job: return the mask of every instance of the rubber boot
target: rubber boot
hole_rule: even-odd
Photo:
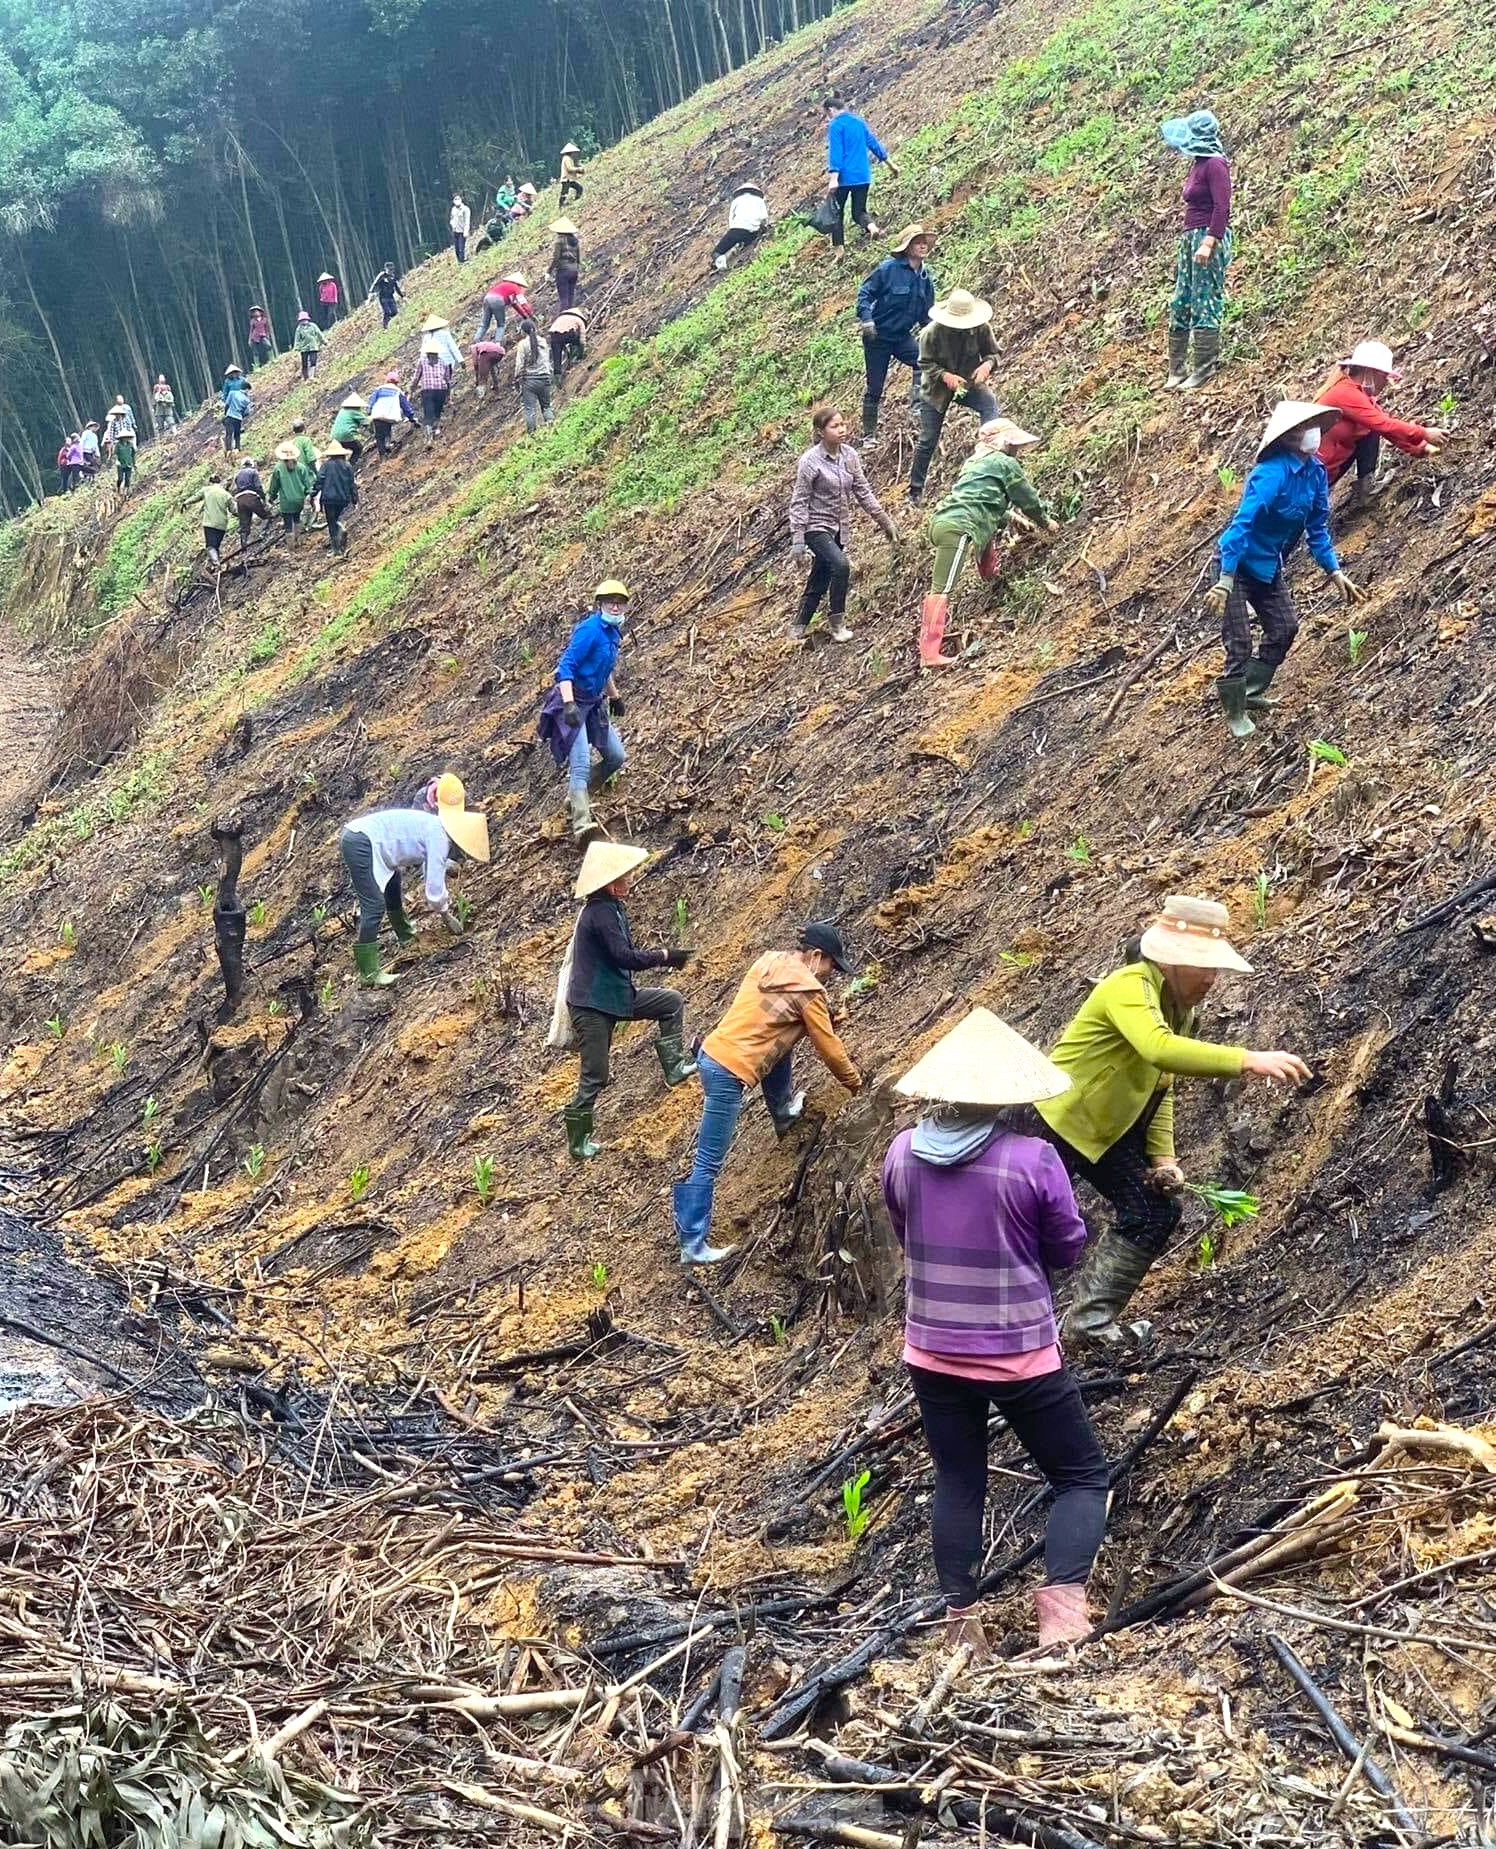
[[[682,1244],[680,1252],[680,1264],[685,1265],[713,1265],[721,1262],[730,1256],[737,1247],[716,1248],[703,1240],[694,1246]]]
[[[949,597],[931,592],[923,600],[919,641],[919,667],[923,669],[955,665],[956,658],[944,656],[942,652],[949,606]]]
[[[803,1114],[805,1102],[805,1092],[801,1090],[794,1094],[783,1113],[777,1114],[770,1108],[770,1114],[777,1139],[782,1139],[790,1133]]]
[[[1168,329],[1169,351],[1169,371],[1165,384],[1167,389],[1178,389],[1185,385],[1188,374],[1188,362],[1190,329]]]
[[[367,988],[380,988],[393,985],[397,981],[397,977],[380,969],[378,942],[360,942],[354,944],[354,958],[361,985]]]
[[[1064,1323],[1064,1336],[1073,1342],[1118,1346],[1129,1340],[1128,1333],[1118,1325],[1117,1317],[1129,1302],[1153,1263],[1151,1255],[1110,1229],[1101,1234],[1084,1262]]]
[[[593,1110],[591,1106],[567,1106],[564,1113],[569,1157],[578,1161],[591,1159],[600,1152],[600,1145],[593,1140],[590,1134],[593,1126]]]
[[[1278,705],[1278,699],[1267,692],[1275,675],[1276,667],[1254,659],[1245,666],[1242,678],[1245,691],[1245,702],[1247,706],[1262,709],[1270,709]]]
[[[392,906],[387,908],[389,917],[397,938],[402,945],[411,942],[416,935],[414,927],[402,907]]]
[[[964,1645],[970,1648],[972,1665],[980,1665],[991,1661],[992,1651],[977,1605],[964,1608],[947,1607],[944,1637],[945,1648],[953,1650]]]
[[[862,440],[864,446],[870,446],[876,443],[878,435],[878,422],[879,406],[864,398],[862,409]]]
[[[671,1035],[659,1035],[654,1043],[666,1084],[671,1087],[677,1086],[696,1074],[698,1069],[695,1060],[685,1054],[679,1033]]]
[[[1216,684],[1219,697],[1226,716],[1228,727],[1234,738],[1243,739],[1255,733],[1255,724],[1246,712],[1246,684],[1244,678],[1239,676],[1220,676]]]
[[[585,839],[593,832],[594,826],[590,808],[590,801],[587,790],[568,790],[567,805],[573,839],[580,841]]]
[[[1036,1587],[1033,1594],[1038,1623],[1038,1642],[1041,1649],[1077,1642],[1089,1636],[1092,1626],[1087,1609],[1086,1592],[1084,1585],[1050,1583]]]
[[[1185,381],[1182,389],[1197,389],[1209,381],[1217,371],[1219,362],[1220,329],[1196,328],[1193,332],[1194,369]]]
[[[1371,506],[1381,493],[1381,486],[1375,475],[1358,475],[1353,485],[1347,504],[1347,510],[1352,512],[1363,510]]]

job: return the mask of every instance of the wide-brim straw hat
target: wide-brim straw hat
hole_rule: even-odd
[[[1150,924],[1141,938],[1142,957],[1162,966],[1226,970],[1252,974],[1252,968],[1225,936],[1231,919],[1225,906],[1213,901],[1172,894],[1166,898],[1161,912]]]
[[[332,457],[337,458],[346,458],[350,453],[342,444],[332,440],[318,452],[319,456],[324,459]]]
[[[1296,432],[1316,425],[1322,429],[1328,428],[1340,419],[1341,413],[1336,407],[1313,402],[1295,401],[1283,401],[1277,405],[1271,415],[1256,453],[1259,460],[1281,439]]]
[[[421,330],[422,334],[438,332],[449,328],[449,322],[439,316],[431,315],[423,322]]]
[[[342,403],[341,408],[363,410],[367,408],[365,399],[357,394],[350,394]]]
[[[553,234],[579,236],[579,228],[568,218],[562,217],[552,222],[547,229]]]
[[[525,197],[532,198],[537,197],[537,190],[533,183],[525,182],[520,185],[517,189],[517,194]]]
[[[324,271],[315,279],[319,283],[335,279],[331,273]]]
[[[1349,357],[1338,362],[1342,368],[1357,367],[1376,371],[1384,374],[1394,381],[1400,379],[1401,375],[1395,368],[1393,351],[1383,341],[1365,340],[1358,343]]]
[[[487,819],[483,812],[467,809],[465,805],[465,789],[460,779],[452,773],[444,773],[437,780],[437,816],[449,838],[471,858],[486,863],[491,859]]]
[[[933,243],[935,234],[916,222],[903,228],[889,247],[891,254],[897,255],[906,253],[910,244],[917,238],[926,239]]]
[[[294,462],[298,460],[300,452],[293,443],[282,443],[276,447],[274,453],[276,458],[281,461]]]
[[[979,426],[978,441],[1001,444],[1010,449],[1032,446],[1041,442],[1042,438],[1024,429],[1011,419],[1000,417]]]
[[[956,288],[942,301],[936,301],[930,312],[930,319],[938,324],[957,329],[970,329],[989,323],[994,313],[990,304],[975,297],[965,290]]]
[[[992,1108],[1027,1103],[1054,1097],[1070,1089],[1071,1078],[1033,1045],[988,1009],[977,1007],[931,1048],[893,1088],[901,1095],[937,1103]]]
[[[649,850],[630,844],[594,840],[587,848],[574,888],[574,896],[580,899],[589,896],[636,869],[649,859]]]

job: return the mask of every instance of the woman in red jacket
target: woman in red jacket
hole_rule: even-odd
[[[1356,461],[1356,480],[1349,505],[1355,507],[1367,505],[1375,493],[1375,477],[1383,436],[1400,451],[1415,456],[1432,456],[1449,440],[1446,431],[1394,419],[1381,409],[1379,398],[1389,381],[1398,380],[1391,349],[1381,341],[1360,341],[1349,358],[1339,362],[1331,382],[1319,393],[1317,401],[1340,409],[1341,417],[1325,433],[1319,454],[1332,486]]]

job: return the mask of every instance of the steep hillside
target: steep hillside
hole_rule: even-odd
[[[367,463],[347,558],[259,537],[214,587],[196,555],[196,490],[216,463],[207,415],[145,457],[132,503],[52,504],[0,535],[0,579],[14,635],[66,649],[55,736],[17,712],[0,874],[8,1186],[158,1337],[163,1375],[209,1380],[207,1410],[130,1411],[155,1376],[133,1319],[117,1354],[44,1291],[0,1311],[111,1398],[11,1418],[13,1557],[0,1622],[26,1653],[6,1713],[47,1714],[79,1663],[124,1706],[121,1765],[151,1736],[244,1804],[378,1839],[727,1841],[795,1817],[827,1841],[831,1810],[896,1844],[906,1827],[822,1749],[893,1767],[930,1832],[1058,1844],[1480,1838],[1488,1731],[1489,1452],[1428,1454],[1377,1429],[1491,1415],[1490,977],[1477,903],[1492,815],[1492,220],[1489,11],[1375,0],[1017,0],[841,11],[619,146],[592,168],[584,222],[592,348],[548,431],[526,440],[510,389],[480,404],[460,385],[438,446]],[[1208,1031],[1303,1052],[1316,1082],[1294,1098],[1195,1082],[1182,1095],[1181,1141],[1192,1176],[1251,1188],[1263,1210],[1202,1264],[1203,1208],[1141,1294],[1154,1346],[1127,1371],[1085,1370],[1117,1487],[1095,1592],[1116,1614],[1353,1474],[1357,1492],[1230,1603],[1086,1644],[1064,1676],[1000,1662],[913,1725],[932,1678],[927,1462],[901,1381],[896,1277],[873,1182],[895,1116],[886,1083],[976,1000],[1046,1044],[1167,890],[1223,897],[1260,975],[1218,990]],[[644,1029],[620,1038],[595,1163],[570,1165],[559,1118],[576,1066],[542,1046],[577,861],[534,719],[561,645],[598,577],[618,574],[635,592],[622,664],[629,763],[599,814],[657,856],[630,905],[638,939],[689,944],[687,1032],[713,1024],[748,961],[811,915],[834,916],[857,949],[843,1032],[871,1087],[853,1102],[808,1063],[809,1127],[781,1145],[755,1104],[723,1176],[717,1214],[741,1255],[703,1284],[676,1267],[668,1185],[690,1158],[700,1092],[662,1088]],[[859,102],[901,166],[875,194],[880,222],[935,225],[937,275],[994,301],[1003,407],[1046,437],[1032,470],[1065,521],[1056,545],[1015,544],[993,586],[960,588],[961,667],[920,678],[912,645],[929,552],[902,486],[913,438],[896,371],[871,479],[904,531],[893,552],[859,528],[852,648],[795,645],[785,505],[811,402],[861,396],[851,309],[863,251],[840,264],[789,213],[820,184],[817,94],[834,82]],[[1336,358],[1369,333],[1398,348],[1402,399],[1456,433],[1437,464],[1396,461],[1375,511],[1335,523],[1345,565],[1372,593],[1355,630],[1307,566],[1295,580],[1305,620],[1273,719],[1238,747],[1213,704],[1218,643],[1199,601],[1269,405],[1316,390]],[[472,922],[456,941],[425,921],[389,992],[356,988],[338,829],[446,767],[488,811],[496,855],[459,879]],[[1162,326],[1181,173],[1157,120],[1209,102],[1235,157],[1238,243],[1224,373],[1203,393],[1163,394]],[[545,264],[534,232],[490,260],[424,265],[388,332],[368,307],[340,326],[311,385],[282,359],[256,383],[255,453],[411,358],[422,315],[443,312],[467,343],[486,276]],[[217,818],[244,824],[250,996],[222,1023],[211,913]],[[996,1615],[1022,1633],[1037,1500],[999,1444],[991,1531]],[[768,191],[779,231],[724,277],[708,261],[735,183]],[[1268,1637],[1275,1625],[1385,1772],[1351,1777]],[[733,1642],[747,1646],[743,1730],[673,1737]],[[248,1705],[287,1783],[239,1777]],[[840,1492],[866,1468],[870,1527],[849,1543]],[[931,490],[966,454],[952,419]]]

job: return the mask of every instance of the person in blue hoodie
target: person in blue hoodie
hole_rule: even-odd
[[[236,453],[240,447],[243,430],[251,412],[251,397],[249,381],[234,367],[231,371],[233,376],[226,376],[222,388],[224,447],[227,453]]]
[[[845,243],[845,208],[850,198],[853,218],[868,238],[881,235],[879,228],[868,216],[867,202],[871,179],[871,158],[884,163],[895,178],[899,171],[865,121],[846,107],[840,96],[826,98],[822,108],[827,119],[827,192],[831,195],[837,218],[830,235],[833,246],[839,250]]]
[[[593,610],[576,626],[555,671],[554,682],[541,708],[538,735],[549,744],[556,764],[568,766],[568,810],[574,839],[583,840],[593,832],[589,792],[623,768],[626,756],[623,740],[612,722],[625,709],[613,676],[630,596],[627,586],[613,578],[596,586]],[[600,761],[594,770],[592,749],[599,751]]]
[[[1288,401],[1279,403],[1270,417],[1236,513],[1219,542],[1219,578],[1204,599],[1206,612],[1221,621],[1225,663],[1216,687],[1233,737],[1246,738],[1256,730],[1247,705],[1265,709],[1275,704],[1266,691],[1290,649],[1298,629],[1298,615],[1285,581],[1284,561],[1305,537],[1312,556],[1335,584],[1347,606],[1364,601],[1366,595],[1340,568],[1330,533],[1328,476],[1317,456],[1321,435],[1340,415],[1333,405]],[[1254,659],[1251,629],[1253,616],[1262,629],[1262,641]]]
[[[911,368],[911,408],[917,413],[920,400],[920,367],[917,334],[926,322],[935,298],[935,282],[924,264],[933,244],[933,237],[917,224],[905,227],[886,258],[865,278],[857,297],[857,320],[864,347],[866,385],[862,408],[862,428],[864,447],[876,441],[879,409],[890,364],[895,359]]]

